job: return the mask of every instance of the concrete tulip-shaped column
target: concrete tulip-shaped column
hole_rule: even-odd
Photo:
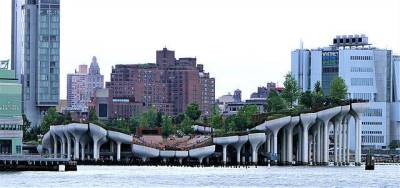
[[[341,132],[342,124],[343,120],[350,110],[350,105],[345,105],[347,106],[341,106],[340,109],[341,107],[340,113],[337,114],[332,120],[334,124],[335,139],[334,144],[335,159],[334,163],[340,165],[341,163],[340,159],[341,154],[340,150],[341,146]]]
[[[257,153],[259,148],[266,140],[266,138],[265,133],[253,133],[248,135],[250,144],[251,144],[252,150],[252,161],[255,165],[258,161],[258,153]]]
[[[286,126],[287,138],[287,150],[286,159],[285,163],[288,164],[292,164],[293,160],[293,130],[296,125],[300,122],[300,117],[298,116],[294,116],[296,117],[291,117],[291,119],[290,123]]]
[[[63,125],[62,128],[63,126],[63,132],[67,142],[67,159],[70,159],[71,157],[71,146],[72,142],[71,144],[72,140],[71,135],[69,134],[67,125]]]
[[[175,151],[175,157],[178,158],[179,163],[182,164],[183,158],[187,158],[189,156],[189,152],[187,151]]]
[[[80,142],[79,142],[81,138],[84,134],[88,132],[88,125],[86,124],[72,123],[65,126],[67,129],[67,130],[74,138],[74,159],[79,159],[79,150]]]
[[[54,126],[50,126],[50,133],[53,139],[53,143],[54,149],[53,148],[54,158],[57,158],[58,148],[58,140],[57,136],[54,131]]]
[[[61,150],[60,155],[61,153],[61,158],[64,158],[65,156],[65,151],[66,137],[64,135],[63,129],[63,125],[56,125],[58,126],[53,126],[53,129],[55,136],[56,134],[59,139],[60,137],[61,145]]]
[[[352,103],[351,106],[351,113],[355,119],[356,129],[355,133],[356,139],[355,159],[355,163],[357,166],[361,165],[361,122],[360,117],[361,117],[363,112],[365,112],[368,108],[368,103]]]
[[[241,135],[243,136],[238,136],[238,141],[232,145],[235,147],[237,156],[236,157],[237,164],[240,164],[241,162],[241,150],[243,146],[248,140],[248,135]]]
[[[107,135],[107,131],[101,127],[91,123],[89,125],[89,131],[91,138],[92,136],[93,144],[93,158],[96,160],[98,160],[100,151],[99,152],[100,145],[101,147],[101,142],[103,142]]]
[[[335,116],[341,112],[341,106],[332,108],[317,112],[317,118],[321,120],[323,124],[322,125],[323,134],[321,134],[323,139],[322,146],[322,155],[321,159],[322,165],[328,165],[329,159],[329,133],[328,135],[329,127],[329,121]]]
[[[164,163],[166,163],[168,158],[174,158],[176,154],[176,151],[172,150],[160,150],[160,157],[163,158]]]
[[[303,132],[302,138],[303,143],[301,144],[303,145],[301,151],[302,149],[302,161],[303,165],[307,165],[309,164],[308,157],[308,131],[311,125],[315,123],[316,122],[317,114],[315,113],[309,113],[305,114],[300,114],[300,120],[302,124],[303,128],[302,132]]]
[[[226,137],[219,137],[213,138],[213,143],[219,145],[221,145],[223,148],[223,163],[226,164],[227,160],[227,146],[230,144],[234,144],[239,141],[239,137],[237,136],[230,136]]]
[[[160,151],[157,149],[145,146],[133,144],[132,147],[132,152],[133,152],[135,156],[142,158],[143,163],[144,162],[149,158],[159,157]]]
[[[80,138],[79,142],[81,147],[81,155],[80,159],[83,160],[85,159],[85,148],[88,143],[89,145],[90,139],[91,141],[90,137],[86,134],[85,134]]]
[[[53,155],[52,154],[51,138],[52,139],[50,132],[48,132],[43,136],[42,140],[42,144],[43,148],[47,149],[48,151],[49,156]]]
[[[266,128],[270,130],[271,130],[273,138],[273,155],[277,156],[278,152],[278,136],[279,130],[283,127],[287,125],[291,122],[291,117],[289,116],[281,118],[278,119],[272,120],[266,122]],[[277,157],[274,162],[277,163],[278,161]]]
[[[189,150],[189,156],[193,158],[197,158],[198,160],[201,165],[204,158],[209,156],[215,153],[215,145],[210,145],[212,146],[209,146],[198,148],[193,149]]]
[[[117,146],[117,160],[119,161],[121,157],[121,145],[122,143],[127,144],[131,144],[133,140],[133,137],[130,135],[125,134],[123,133],[112,131],[106,131],[109,133],[107,134],[110,139],[116,142]]]

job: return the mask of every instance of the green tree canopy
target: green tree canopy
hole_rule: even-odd
[[[211,126],[214,128],[219,129],[223,127],[223,119],[219,111],[219,109],[217,105],[214,105],[212,110],[211,121]]]
[[[324,94],[321,87],[320,81],[317,81],[314,86],[314,93],[318,96],[324,96]]]
[[[61,124],[64,122],[62,121],[60,122],[61,119],[59,114],[57,113],[55,108],[54,107],[50,107],[52,108],[49,108],[45,115],[44,114],[43,120],[41,124],[40,129],[41,133],[44,134],[48,132],[50,128],[51,125]]]
[[[289,105],[290,108],[294,108],[293,107],[294,102],[298,99],[300,95],[300,91],[299,91],[296,80],[292,77],[290,72],[285,75],[284,88],[282,92],[282,97],[286,100]]]
[[[246,105],[240,109],[236,116],[235,121],[235,125],[237,126],[238,130],[245,130],[255,125],[253,125],[252,116],[258,113],[258,110],[256,105]]]
[[[332,81],[331,86],[329,92],[329,96],[334,99],[339,100],[343,100],[347,98],[347,87],[344,80],[340,77],[338,76]]]
[[[162,118],[162,126],[163,136],[168,136],[175,133],[176,131],[174,125],[173,127],[172,118],[173,117],[167,116],[164,115]]]
[[[311,108],[313,104],[314,93],[310,91],[307,91],[302,93],[299,100],[300,104],[307,108]]]
[[[89,113],[88,122],[91,123],[98,123],[98,117],[95,109],[90,109]]]
[[[195,103],[192,103],[188,105],[185,113],[188,117],[194,121],[195,121],[200,118],[201,112],[199,108],[199,105]]]
[[[272,90],[273,91],[270,91],[266,100],[266,111],[269,112],[276,112],[282,110],[287,109],[287,106],[285,101],[276,91]]]

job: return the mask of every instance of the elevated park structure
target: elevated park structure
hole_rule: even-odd
[[[302,113],[295,115],[279,116],[265,120],[247,131],[223,135],[212,134],[214,129],[197,125],[192,127],[198,132],[212,135],[210,138],[187,148],[161,148],[147,143],[141,142],[134,136],[106,129],[94,124],[82,124],[74,123],[66,125],[56,125],[50,127],[50,131],[45,134],[42,141],[42,155],[51,158],[64,158],[83,161],[96,161],[105,159],[115,161],[125,161],[134,159],[143,162],[156,162],[162,164],[179,164],[195,161],[199,164],[216,164],[220,165],[231,164],[251,164],[262,165],[268,163],[282,165],[328,165],[329,163],[337,165],[361,165],[361,115],[367,108],[368,103],[357,102],[339,106],[331,107],[314,112]],[[355,148],[350,149],[349,142],[349,137],[355,137]],[[351,136],[350,129],[354,130]],[[352,120],[355,124],[349,124]]]

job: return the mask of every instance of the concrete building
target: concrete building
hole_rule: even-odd
[[[377,48],[368,43],[368,38],[364,35],[351,35],[347,36],[337,36],[329,47],[323,47],[315,49],[299,49],[292,51],[292,60],[291,69],[293,77],[297,80],[300,89],[304,91],[312,90],[316,82],[320,81],[323,92],[327,96],[332,82],[338,75],[343,78],[348,88],[348,97],[354,99],[363,99],[369,101],[369,108],[363,113],[362,120],[362,146],[365,148],[371,147],[378,148],[385,148],[390,142],[394,138],[390,138],[390,127],[391,122],[395,123],[394,128],[398,128],[398,121],[393,114],[398,114],[398,104],[393,102],[398,98],[394,98],[393,94],[399,92],[397,88],[397,80],[396,63],[392,63],[392,54],[391,50]],[[354,138],[350,141],[354,144]]]
[[[18,155],[22,154],[22,140],[23,136],[22,127],[23,123],[22,116],[22,103],[21,99],[22,91],[22,86],[18,82],[16,78],[15,71],[11,70],[0,69],[0,134],[0,155]]]
[[[283,89],[283,87],[278,87],[276,83],[272,82],[268,82],[266,87],[264,86],[259,87],[257,88],[257,92],[253,92],[250,97],[251,98],[267,98],[270,91],[275,91],[279,93],[281,93]]]
[[[90,101],[90,97],[94,96],[94,92],[96,89],[100,89],[104,88],[104,76],[100,74],[100,70],[99,66],[97,62],[97,58],[94,56],[90,65],[88,74],[87,69],[87,65],[79,65],[79,71],[72,74],[67,74],[67,96],[68,106],[67,111],[84,112],[88,112],[88,104]]]
[[[215,79],[210,77],[209,73],[204,72],[202,64],[197,64],[196,58],[175,58],[175,52],[165,48],[156,52],[156,63],[141,64],[117,65],[113,67],[111,75],[111,81],[106,83],[106,87],[110,89],[110,93],[113,103],[113,112],[117,112],[112,116],[126,117],[130,117],[132,114],[131,110],[141,108],[147,108],[151,106],[155,107],[159,112],[169,115],[176,115],[186,110],[187,105],[191,103],[197,103],[200,107],[204,116],[210,114],[215,98]]]
[[[48,108],[57,106],[59,100],[60,72],[60,0],[54,0],[39,1],[35,0],[13,0],[12,5],[12,68],[16,71],[16,75],[23,87],[23,112],[32,123],[32,126],[37,126],[40,122],[43,115]]]
[[[241,90],[237,89],[234,91],[233,98],[234,98],[234,102],[241,102],[242,100],[241,92],[242,94]]]

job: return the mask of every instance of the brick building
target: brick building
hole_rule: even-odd
[[[111,75],[111,81],[106,83],[106,87],[110,90],[110,96],[112,99],[112,117],[129,117],[134,113],[152,106],[162,113],[168,115],[176,115],[184,111],[189,103],[198,103],[204,115],[210,114],[213,103],[214,105],[215,91],[215,79],[210,77],[209,73],[204,72],[203,65],[196,63],[196,58],[175,58],[175,52],[165,48],[156,52],[156,63],[117,65],[113,67]]]

